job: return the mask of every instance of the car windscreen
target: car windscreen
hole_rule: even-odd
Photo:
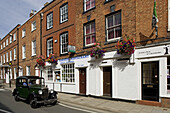
[[[44,83],[44,79],[37,79],[32,78],[28,79],[28,86],[35,85],[46,85]]]

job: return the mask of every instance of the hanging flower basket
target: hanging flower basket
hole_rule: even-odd
[[[43,68],[45,65],[45,59],[41,56],[39,56],[36,61],[37,61],[37,64],[39,68]]]
[[[117,50],[117,54],[126,54],[130,55],[134,53],[136,45],[135,40],[136,39],[131,39],[127,36],[124,40],[120,42],[121,41],[118,41],[116,46],[115,46]]]
[[[47,57],[47,62],[52,63],[50,64],[56,65],[57,63],[57,58],[55,58],[54,54],[50,54],[48,58]]]
[[[105,55],[104,54],[106,51],[101,48],[101,44],[99,43],[94,43],[94,47],[92,48],[90,56],[93,57],[97,58],[96,59],[101,57]]]

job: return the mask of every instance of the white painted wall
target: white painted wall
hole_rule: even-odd
[[[138,95],[139,85],[137,70],[137,66],[136,64],[132,65],[130,65],[128,60],[122,61],[117,61],[117,60],[113,63],[113,67],[115,71],[113,71],[114,79],[113,83],[114,85],[115,91],[112,93],[114,93],[113,98],[117,98],[130,100],[134,100],[139,99]]]

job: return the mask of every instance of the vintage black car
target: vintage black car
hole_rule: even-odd
[[[43,104],[50,104],[55,105],[57,102],[57,92],[53,90],[49,90],[47,89],[49,88],[45,87],[45,83],[44,78],[36,76],[19,76],[21,77],[17,77],[16,82],[16,87],[13,92],[14,99],[17,101],[22,100],[24,100],[30,104],[32,108],[36,108]]]

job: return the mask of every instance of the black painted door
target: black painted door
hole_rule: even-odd
[[[159,62],[149,62],[145,63],[142,63],[142,100],[158,101],[159,101]]]

